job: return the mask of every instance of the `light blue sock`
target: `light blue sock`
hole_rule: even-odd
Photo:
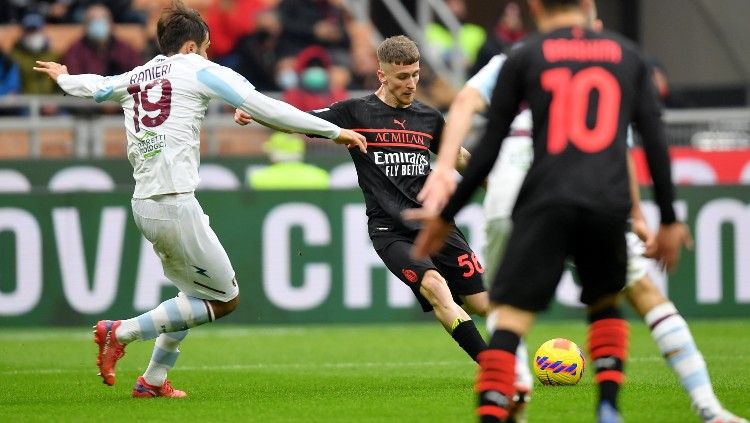
[[[167,377],[167,372],[173,368],[180,352],[179,347],[180,343],[188,335],[188,330],[173,332],[160,334],[156,339],[155,344],[150,363],[143,376],[148,384],[154,386],[162,386]]]
[[[139,316],[123,321],[116,331],[117,340],[124,344],[137,340],[155,339],[159,334],[182,331],[214,320],[213,309],[208,301],[189,296],[181,292],[176,297],[165,301],[154,309]]]
[[[656,306],[644,316],[644,321],[648,325],[654,340],[671,368],[690,397],[696,409],[704,409],[715,410],[720,409],[721,406],[713,390],[705,362],[694,341],[686,322],[671,302]]]

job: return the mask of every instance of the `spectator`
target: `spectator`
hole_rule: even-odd
[[[50,50],[48,38],[44,32],[45,21],[42,15],[33,13],[24,16],[21,23],[23,30],[23,34],[12,49],[11,55],[13,59],[20,67],[20,73],[22,85],[21,93],[26,94],[51,94],[59,92],[54,81],[43,74],[33,70],[37,60],[54,62],[59,60],[59,55]]]
[[[477,53],[484,42],[486,38],[486,32],[481,26],[466,22],[467,9],[465,0],[446,0],[445,4],[460,23],[460,29],[457,40],[464,57],[464,62],[467,68],[476,61]],[[449,29],[440,22],[432,22],[425,28],[425,36],[428,48],[436,52],[438,56],[449,62],[456,42],[453,35]]]
[[[510,1],[505,7],[498,23],[495,29],[496,37],[500,39],[505,45],[511,45],[518,41],[526,35],[526,31],[524,30],[520,7],[515,1]]]
[[[351,63],[349,50],[350,44],[350,39],[346,29],[348,18],[348,14],[343,5],[341,0],[282,0],[277,9],[282,28],[277,47],[277,56],[279,60],[277,68],[277,82],[282,89],[291,88],[287,83],[292,80],[290,71],[294,66],[294,58],[300,51],[312,45],[319,45],[326,49],[333,59],[333,65],[330,70],[332,77],[332,85],[342,88],[347,86],[351,77],[348,69]]]
[[[249,187],[254,190],[303,190],[328,189],[330,185],[330,177],[327,171],[310,164],[304,163],[305,142],[297,135],[280,132],[276,132],[266,142],[263,147],[273,165],[254,172],[249,177]]]
[[[675,108],[686,107],[688,103],[686,99],[676,94],[670,90],[668,75],[665,67],[661,61],[654,57],[647,58],[647,63],[650,67],[653,81],[660,98],[665,108]]]
[[[278,17],[274,11],[268,10],[256,15],[256,31],[246,35],[239,39],[236,49],[239,56],[237,71],[251,81],[260,90],[279,90],[274,78],[274,69],[276,65],[276,55],[275,48],[281,31],[281,27]]]
[[[351,90],[361,90],[374,91],[378,89],[381,84],[377,76],[378,62],[374,49],[366,47],[352,49],[352,77],[348,88]]]
[[[62,23],[70,22],[69,17],[70,7],[76,0],[5,0],[0,8],[0,22],[5,23],[16,23],[21,22],[22,18],[31,13],[37,13],[43,16],[47,22]]]
[[[75,21],[79,22],[86,19],[85,17],[91,7],[95,5],[101,5],[105,6],[109,9],[112,21],[119,23],[123,23],[146,24],[146,13],[142,10],[137,10],[132,7],[132,0],[67,0],[68,3],[75,3],[75,8],[72,14]]]
[[[477,58],[469,74],[476,74],[483,67],[487,64],[492,57],[503,52],[507,48],[524,37],[526,34],[523,24],[520,6],[514,1],[510,1],[504,7],[495,27],[494,33],[489,36],[479,50],[477,54]]]
[[[446,112],[457,93],[456,88],[447,80],[438,75],[429,66],[422,66],[420,70],[420,78],[419,83],[424,87],[416,92],[416,99],[444,113]]]
[[[347,88],[350,90],[357,90],[376,91],[381,85],[377,75],[377,70],[379,66],[373,42],[375,38],[375,30],[372,22],[357,21],[350,23],[347,29],[351,40],[351,78]]]
[[[21,83],[18,63],[13,62],[12,58],[0,51],[0,96],[19,93],[21,89]]]
[[[325,107],[338,101],[348,98],[347,92],[342,88],[331,87],[329,70],[332,64],[332,59],[326,50],[319,46],[310,46],[300,52],[297,57],[294,69],[299,82],[297,86],[284,91],[283,100],[304,111],[309,111]]]
[[[44,16],[46,22],[55,23],[67,23],[71,22],[71,8],[74,4],[76,0],[47,0],[36,2],[40,4],[37,10]]]
[[[66,53],[63,60],[70,74],[80,74],[89,73],[103,75],[116,75],[126,72],[143,63],[142,57],[129,45],[116,38],[112,33],[112,18],[110,10],[102,4],[93,4],[86,9],[84,22],[86,33],[81,39],[74,43]]]
[[[210,57],[217,63],[234,68],[238,62],[238,58],[234,50],[238,40],[242,37],[256,31],[256,16],[266,8],[265,0],[214,0],[211,5],[205,13],[206,21],[210,31],[211,40]]]
[[[337,64],[347,64],[350,41],[348,35],[345,30],[347,14],[340,0],[282,0],[278,7],[278,11],[282,26],[282,32],[278,48],[280,57],[291,57],[310,45],[320,45],[327,49]]]
[[[20,78],[19,67],[17,63],[13,62],[12,58],[0,51],[0,96],[2,96],[19,93],[21,88],[21,82]],[[0,116],[9,116],[21,114],[19,110],[15,108],[8,108],[2,107],[0,110]]]

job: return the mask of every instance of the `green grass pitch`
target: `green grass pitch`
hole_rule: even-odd
[[[5,329],[0,332],[0,422],[152,422],[472,422],[474,365],[436,323],[418,323],[398,325],[360,325],[249,327],[218,324],[192,330],[182,347],[182,355],[170,375],[173,385],[188,392],[187,399],[131,399],[131,387],[150,359],[151,341],[128,345],[127,354],[118,364],[117,383],[113,388],[103,385],[96,374],[94,345],[88,329]],[[686,395],[665,365],[642,322],[633,322],[627,380],[620,402],[626,422],[697,422]],[[706,320],[689,322],[706,360],[718,395],[727,408],[741,415],[750,416],[750,363],[750,320]],[[579,385],[571,387],[549,387],[536,384],[529,412],[531,422],[593,422],[595,388],[590,368]],[[556,323],[545,321],[538,323],[529,339],[530,355],[546,339],[564,336],[585,347],[586,330],[582,321]]]

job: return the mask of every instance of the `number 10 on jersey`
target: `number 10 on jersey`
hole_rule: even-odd
[[[595,153],[605,149],[612,143],[616,135],[621,104],[621,88],[616,78],[608,70],[595,65],[573,74],[569,68],[562,67],[554,68],[544,71],[541,76],[542,87],[553,95],[549,109],[549,122],[547,138],[547,149],[550,154],[558,154],[566,149],[568,141],[585,153]],[[590,106],[590,96],[595,89],[598,94],[595,125],[590,129],[587,125],[587,117]]]

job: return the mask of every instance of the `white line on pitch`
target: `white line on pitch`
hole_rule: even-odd
[[[471,362],[463,361],[430,361],[408,362],[349,362],[317,363],[313,362],[305,363],[264,363],[223,365],[177,366],[174,371],[228,371],[290,369],[317,369],[321,368],[332,369],[367,368],[394,368],[417,367],[429,367],[465,366]],[[0,375],[45,374],[62,374],[95,371],[95,366],[90,367],[26,369],[0,370]],[[627,362],[656,362],[663,361],[662,357],[656,355],[652,356],[630,357]],[[708,360],[736,360],[738,356],[708,356]],[[141,368],[126,367],[121,371],[137,371]]]
[[[174,371],[221,371],[240,370],[287,369],[315,369],[322,368],[335,369],[339,368],[343,369],[348,368],[389,368],[467,365],[468,361],[424,361],[420,362],[349,362],[327,363],[266,363],[223,365],[187,366],[177,366]],[[44,374],[77,373],[89,371],[90,367],[82,368],[77,368],[55,369],[54,368],[40,369],[29,369],[7,370],[0,371],[0,374],[10,375],[23,374]],[[125,371],[136,371],[136,368],[125,368]]]

